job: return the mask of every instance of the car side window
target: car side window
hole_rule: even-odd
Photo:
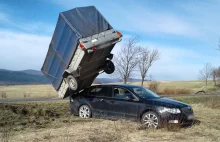
[[[88,95],[92,96],[103,97],[111,97],[111,94],[109,92],[109,87],[104,87],[106,86],[102,87],[97,87],[93,88],[89,91]]]
[[[114,98],[121,99],[126,99],[124,100],[129,99],[135,99],[132,93],[129,91],[125,89],[116,87],[114,89],[113,87]]]
[[[91,88],[88,92],[88,95],[91,96],[95,96],[96,90],[96,86],[95,88]]]

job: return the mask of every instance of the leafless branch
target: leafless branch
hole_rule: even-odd
[[[146,76],[149,69],[153,64],[156,61],[160,59],[160,54],[158,50],[159,49],[155,49],[151,50],[147,48],[143,48],[142,46],[141,51],[142,51],[139,57],[139,62],[138,66],[141,74],[142,81],[141,85],[142,83],[142,87]]]
[[[207,86],[208,80],[211,76],[212,70],[212,65],[210,63],[206,63],[204,66],[204,68],[199,71],[199,78],[200,80],[204,80],[206,84],[206,88]]]
[[[213,68],[211,74],[213,81],[214,85],[216,86],[220,86],[220,67],[218,68]]]
[[[219,37],[218,49],[220,52],[220,39]]]
[[[114,62],[116,67],[115,73],[122,79],[125,84],[126,84],[128,80],[131,76],[134,69],[138,63],[138,56],[140,53],[141,49],[137,44],[140,40],[141,39],[137,36],[131,38],[126,41],[124,46],[120,49],[114,58]]]

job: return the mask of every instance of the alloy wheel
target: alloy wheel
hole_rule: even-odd
[[[79,112],[79,116],[82,118],[88,118],[92,115],[91,114],[90,108],[86,105],[84,105],[80,107]]]
[[[143,124],[148,127],[150,128],[151,127],[158,128],[159,121],[157,116],[153,113],[145,113],[142,119]]]

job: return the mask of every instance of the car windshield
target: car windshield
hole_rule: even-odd
[[[155,93],[147,89],[140,87],[130,87],[130,90],[137,95],[142,98],[149,98],[147,99],[153,98],[157,98],[161,97],[159,96]]]

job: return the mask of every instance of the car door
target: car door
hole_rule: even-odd
[[[93,114],[94,117],[104,117],[108,115],[109,109],[110,109],[108,104],[105,100],[112,95],[110,88],[107,86],[96,86],[92,88],[88,91],[89,101],[89,103],[91,107]]]
[[[138,114],[139,109],[139,105],[138,98],[134,95],[128,90],[126,88],[118,87],[112,87],[112,91],[113,97],[111,99],[107,100],[109,105],[110,105],[110,112],[114,117],[121,118],[137,120],[139,118]]]

